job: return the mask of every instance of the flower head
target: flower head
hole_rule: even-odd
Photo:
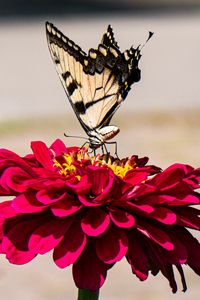
[[[154,276],[160,271],[168,279],[173,292],[177,290],[176,282],[174,278],[173,265],[177,268],[181,276],[184,291],[186,286],[182,265],[187,264],[200,276],[200,245],[187,228],[200,230],[199,210],[191,206],[199,203],[200,199],[198,191],[200,179],[200,169],[195,169],[190,166],[181,164],[175,164],[163,171],[159,168],[151,165],[147,165],[148,159],[134,156],[120,160],[107,155],[90,156],[86,148],[66,147],[61,140],[56,140],[49,149],[43,142],[33,142],[31,146],[34,153],[23,157],[4,149],[0,149],[0,196],[14,196],[12,200],[1,202],[0,207],[1,251],[12,264],[26,264],[39,254],[45,254],[53,249],[53,259],[58,267],[64,268],[72,264],[74,281],[78,287],[94,291],[100,288],[104,282],[109,268],[125,256],[133,272],[140,280],[146,280],[150,271]]]

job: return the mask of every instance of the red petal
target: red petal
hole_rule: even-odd
[[[122,201],[118,201],[113,203],[114,204],[118,207],[121,207],[129,211],[130,212],[137,213],[135,214],[147,215],[151,214],[155,210],[152,206],[144,204],[144,205],[139,204],[137,201],[135,203],[131,202]]]
[[[17,249],[9,239],[8,237],[4,237],[2,246],[4,250],[4,253],[6,253],[6,257],[10,263],[14,264],[19,265],[25,264],[31,261],[36,255],[33,253],[29,251],[24,251]]]
[[[78,200],[71,198],[72,199],[67,199],[61,200],[57,202],[52,204],[51,206],[51,210],[54,215],[60,217],[68,216],[75,213],[83,207],[83,206]]]
[[[73,268],[73,275],[75,283],[78,288],[84,289],[88,289],[95,292],[96,291],[102,286],[106,278],[107,272],[107,265],[102,262],[97,256],[95,250],[95,248],[90,245],[83,251],[83,252],[78,261],[74,263]]]
[[[0,167],[2,163],[2,169],[6,169],[10,166],[17,166],[24,170],[27,173],[31,176],[33,177],[37,177],[37,176],[33,169],[29,166],[27,162],[19,156],[13,152],[5,149],[0,149]]]
[[[11,218],[17,215],[17,212],[13,209],[12,205],[12,201],[5,201],[1,203],[0,204],[0,217],[5,218]]]
[[[66,187],[67,187],[71,190],[77,194],[77,196],[86,194],[90,191],[91,187],[91,183],[88,182],[88,180],[87,176],[83,175],[85,176],[82,176],[79,182],[74,184],[75,183],[72,183],[68,181],[66,181]]]
[[[142,198],[143,203],[147,203],[154,206],[157,205],[163,205],[163,204],[170,207],[173,206],[185,206],[191,204],[199,204],[199,198],[196,196],[192,194],[189,194],[181,195],[179,191],[177,191],[177,195],[175,192],[175,195],[171,194],[156,194],[149,196],[144,196],[143,200]]]
[[[132,184],[134,186],[140,183],[146,179],[149,174],[149,172],[145,169],[147,168],[140,168],[142,169],[137,168],[139,169],[134,169],[127,172],[126,176],[124,178],[125,181]]]
[[[143,242],[146,244],[145,251],[148,255],[149,260],[150,264],[150,268],[152,272],[152,273],[155,277],[159,271],[160,270],[164,276],[168,279],[171,289],[172,287],[172,291],[174,294],[177,290],[177,285],[175,280],[172,266],[169,262],[165,253],[166,253],[166,251],[162,251],[159,246],[154,243],[152,243],[152,241],[148,239],[147,239]]]
[[[73,219],[64,219],[60,219],[56,218],[49,222],[45,223],[39,227],[33,232],[29,241],[29,248],[33,253],[40,254],[44,254],[48,252],[58,245],[58,244],[62,239],[65,233],[69,228],[71,225],[73,221]]]
[[[149,264],[147,256],[145,252],[145,244],[142,243],[142,239],[140,240],[137,239],[135,232],[130,232],[129,237],[129,246],[128,251],[126,256],[128,261],[131,265],[132,271],[141,281],[146,280],[148,276],[148,269]]]
[[[12,201],[12,207],[19,213],[31,213],[40,212],[46,209],[46,206],[37,201],[34,194],[30,193],[26,193],[18,196]]]
[[[61,193],[58,194],[58,192],[53,190],[43,190],[45,189],[38,191],[36,195],[37,200],[42,203],[46,205],[59,201],[65,199],[66,202],[69,196],[68,193],[65,192]]]
[[[34,258],[35,254],[28,249],[28,242],[32,232],[46,220],[47,220],[51,217],[49,215],[45,216],[37,216],[37,214],[33,220],[28,216],[12,218],[11,220],[6,221],[4,227],[5,227],[4,231],[4,235],[2,243],[2,249],[3,253],[5,253],[7,258],[11,263],[16,264],[24,264],[28,262]],[[6,231],[6,226],[8,228]]]
[[[78,223],[74,223],[67,232],[65,236],[55,249],[53,254],[53,258],[57,266],[61,268],[64,268],[71,264],[72,264],[77,261],[78,258],[82,252],[86,244],[86,238],[85,234],[81,230],[79,222]]]
[[[2,187],[9,191],[14,191],[18,193],[21,193],[25,191],[26,190],[26,186],[24,184],[25,181],[31,178],[29,174],[28,174],[22,169],[18,167],[10,167],[6,169],[1,177],[1,183]]]
[[[200,211],[197,209],[190,207],[177,207],[174,209],[177,216],[178,217],[177,224],[179,225],[195,229],[200,230],[200,219],[199,214],[200,216]]]
[[[119,228],[113,227],[115,226],[110,226],[101,236],[97,238],[96,243],[96,249],[98,257],[104,262],[108,264],[111,264],[121,260],[126,254],[126,253],[128,249],[128,241],[127,237],[123,231]]]
[[[65,145],[62,141],[63,140],[57,139],[56,139],[50,147],[50,149],[51,149],[55,152],[55,156],[58,156],[62,155],[67,152],[67,149]]]
[[[171,211],[171,210],[164,207],[156,207],[155,210],[150,216],[151,217],[154,219],[155,219],[160,222],[168,225],[172,225],[176,222],[177,218],[175,213]]]
[[[83,230],[87,235],[92,236],[97,236],[103,233],[108,227],[110,223],[110,220],[109,215],[100,208],[96,207],[92,207],[94,208],[88,209],[86,216],[82,219],[81,224],[81,226]]]
[[[38,162],[45,168],[49,169],[53,169],[53,164],[49,149],[48,148],[45,143],[44,143],[40,141],[34,141],[36,142],[31,142],[31,147],[33,151]]]
[[[88,180],[91,184],[92,182],[92,193],[93,195],[97,195],[102,194],[102,190],[104,190],[108,188],[108,184],[110,188],[112,185],[113,173],[110,179],[109,176],[110,175],[111,175],[108,169],[104,169],[99,167],[91,166],[89,166],[87,172],[88,170]]]
[[[157,174],[151,181],[151,185],[152,184],[159,188],[159,189],[164,191],[166,189],[172,188],[184,178],[187,173],[192,171],[193,169],[193,168],[187,165],[176,163],[178,164],[174,164],[169,167],[162,172]]]
[[[115,208],[113,208],[110,212],[110,216],[113,222],[117,227],[126,228],[130,228],[134,226],[135,224],[135,218],[129,213],[125,211]]]
[[[181,241],[185,246],[187,249],[188,256],[187,263],[194,271],[196,273],[199,275],[200,275],[200,254],[199,256],[200,250],[200,244],[198,240],[192,236],[192,235],[189,231],[184,228],[176,228],[175,234],[180,237]]]
[[[120,194],[120,182],[122,185],[122,181],[116,177],[112,170],[110,169],[105,169],[100,167],[92,166],[88,166],[87,169],[88,177],[88,181],[91,185],[91,193],[93,197],[90,202],[100,204],[105,203],[106,199],[118,198]]]
[[[188,245],[184,245],[184,241],[181,240],[181,236],[180,238],[179,235],[177,235],[175,230],[172,229],[171,234],[174,246],[174,250],[172,251],[165,251],[165,256],[166,254],[167,259],[171,264],[176,265],[183,264],[187,262],[188,255],[187,246]]]
[[[138,220],[136,224],[137,230],[139,231],[150,239],[152,240],[158,244],[165,249],[169,251],[173,250],[174,248],[174,246],[169,236],[162,230],[154,226],[147,223],[147,222],[145,223],[140,220],[140,221]]]

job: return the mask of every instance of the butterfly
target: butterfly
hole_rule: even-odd
[[[117,43],[111,26],[109,25],[106,32],[103,36],[101,42],[96,49],[91,48],[87,54],[76,44],[55,27],[52,23],[46,22],[46,32],[48,45],[51,56],[55,64],[57,72],[73,109],[80,123],[88,136],[88,141],[90,148],[94,150],[102,146],[102,150],[104,145],[115,142],[107,142],[119,133],[119,127],[109,124],[113,115],[119,107],[121,103],[126,97],[130,89],[132,84],[140,80],[140,70],[137,65],[141,56],[140,47],[134,48],[132,47],[128,50],[121,52]]]

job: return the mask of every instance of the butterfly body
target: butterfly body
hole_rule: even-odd
[[[87,134],[89,145],[92,149],[96,149],[104,144],[115,136],[119,132],[119,128],[113,125],[109,125],[111,119],[113,115],[127,95],[133,83],[140,80],[140,71],[138,67],[138,63],[141,56],[139,47],[135,49],[132,47],[128,50],[121,52],[115,39],[111,26],[109,25],[107,31],[103,36],[102,40],[97,49],[90,49],[87,54],[77,45],[73,41],[68,38],[52,24],[47,22],[46,25],[47,40],[51,56],[55,64],[57,72],[73,109],[80,123]]]
[[[102,128],[91,131],[88,133],[89,137],[89,144],[91,149],[96,149],[103,145],[109,140],[111,139],[118,134],[120,130],[119,129],[118,127],[113,125],[109,125],[109,126],[102,127]]]

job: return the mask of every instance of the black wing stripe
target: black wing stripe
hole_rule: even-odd
[[[90,49],[88,55],[77,45],[71,40],[65,36],[52,24],[46,22],[48,44],[51,55],[56,65],[56,69],[76,115],[87,134],[94,129],[99,129],[103,126],[108,125],[114,113],[127,93],[130,89],[131,84],[139,80],[139,76],[134,75],[138,72],[138,62],[140,58],[140,52],[139,48],[135,49],[131,47],[123,53],[120,52],[119,47],[115,39],[112,28],[109,24],[107,31],[103,36],[102,40],[97,49]]]
[[[98,127],[106,126],[108,125],[107,121],[109,118],[109,122],[111,118],[117,109],[118,109],[119,105],[116,101],[115,103],[105,115],[102,119]]]
[[[88,102],[85,106],[86,110],[87,109],[90,107],[95,105],[96,103],[101,102],[110,97],[116,95],[114,94],[108,94],[110,95],[105,95],[105,96],[94,101]]]

